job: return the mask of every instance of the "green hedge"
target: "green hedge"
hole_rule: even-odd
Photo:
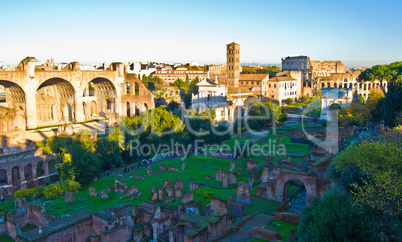
[[[64,181],[60,181],[51,185],[44,187],[45,186],[28,189],[22,189],[14,193],[15,198],[16,197],[25,197],[32,196],[41,195],[43,194],[47,199],[52,200],[56,199],[68,192],[72,191],[76,191],[80,189],[81,185],[77,182],[70,180],[66,180]]]

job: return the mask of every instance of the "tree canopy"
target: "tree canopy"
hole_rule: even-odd
[[[373,81],[377,79],[383,83],[385,79],[389,82],[387,87],[388,91],[387,93],[383,85],[380,85],[385,95],[385,98],[383,104],[383,116],[385,123],[385,125],[392,128],[398,125],[396,121],[397,115],[401,112],[402,108],[402,62],[395,62],[388,65],[377,65],[367,69],[360,74],[359,80]]]
[[[400,148],[402,145],[402,130],[395,129],[378,136],[370,137],[352,145],[344,151],[337,155],[329,169],[332,179],[353,195],[354,210],[374,215],[375,219],[371,225],[375,230],[376,237],[380,240],[398,239],[398,227],[401,226],[402,216],[402,155]]]

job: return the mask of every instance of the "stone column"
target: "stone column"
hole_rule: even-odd
[[[50,162],[46,161],[44,163],[44,174],[45,176],[49,176],[49,163]]]
[[[25,181],[25,177],[24,166],[19,166],[20,180],[21,183]]]
[[[12,169],[8,167],[4,170],[6,170],[7,180],[7,185],[12,185],[12,172],[11,174]]]
[[[85,120],[83,106],[83,96],[84,90],[76,90],[75,95],[74,93],[75,99],[75,122],[84,122]]]
[[[29,129],[33,129],[37,128],[37,124],[36,107],[36,96],[35,98],[36,91],[32,89],[25,91],[26,95],[26,116],[27,128]]]
[[[32,177],[33,179],[37,179],[37,164],[33,164],[32,167]]]
[[[118,81],[116,82],[116,81],[112,83],[115,85],[116,93],[115,101],[114,106],[116,107],[115,112],[121,115],[125,115],[124,112],[126,110],[121,110],[122,107],[121,102],[121,86],[118,82]],[[116,83],[117,83],[117,85],[115,84]]]

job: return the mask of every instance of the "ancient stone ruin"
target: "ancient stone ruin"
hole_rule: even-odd
[[[252,204],[252,200],[251,196],[250,187],[246,182],[241,182],[238,184],[237,191],[237,202],[243,204],[250,205]]]

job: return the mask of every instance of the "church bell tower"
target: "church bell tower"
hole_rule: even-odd
[[[232,87],[237,87],[239,86],[240,72],[240,45],[236,43],[232,42],[233,43],[227,44],[227,68],[226,73],[227,84]]]

